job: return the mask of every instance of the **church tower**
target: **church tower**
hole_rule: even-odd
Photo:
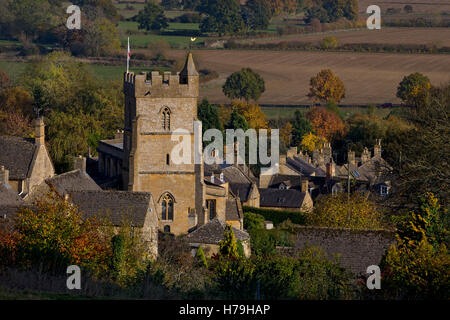
[[[203,214],[204,187],[203,182],[203,164],[194,165],[194,122],[197,118],[197,101],[199,93],[199,75],[196,69],[191,52],[189,53],[182,71],[174,75],[169,72],[165,72],[161,75],[158,71],[136,75],[129,73],[124,73],[125,115],[122,177],[124,188],[130,191],[140,191],[151,192],[156,203],[161,230],[173,233],[177,235],[187,233],[189,229],[197,225],[199,216]],[[191,161],[187,164],[175,164],[171,156],[172,150],[180,141],[172,141],[172,133],[177,129],[182,129],[186,131],[181,139],[188,139],[191,149]]]

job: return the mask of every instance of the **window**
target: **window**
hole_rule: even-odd
[[[170,118],[171,114],[169,108],[165,107],[162,112],[162,120],[161,118],[162,123],[162,127],[165,131],[169,131],[170,129]]]
[[[173,216],[174,202],[173,198],[168,194],[167,194],[162,198],[161,203],[162,220],[173,220]]]
[[[170,165],[170,155],[168,154],[166,154],[166,164],[169,165]]]
[[[207,199],[206,204],[208,210],[209,216],[209,220],[213,220],[216,216],[216,200],[208,200]]]
[[[169,225],[165,225],[164,228],[164,233],[170,233],[170,226]]]
[[[382,196],[386,196],[388,193],[388,187],[385,185],[381,185],[380,188],[380,195]]]

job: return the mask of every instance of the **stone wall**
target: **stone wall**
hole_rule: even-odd
[[[328,257],[332,259],[335,254],[339,255],[341,265],[350,271],[358,275],[365,274],[368,266],[373,265],[378,265],[381,261],[382,257],[389,246],[395,242],[394,232],[382,230],[358,230],[312,227],[302,227],[296,227],[295,243],[294,248],[278,248],[279,251],[289,254],[302,250],[307,246],[320,246],[327,253]]]

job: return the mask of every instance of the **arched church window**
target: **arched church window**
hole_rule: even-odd
[[[174,199],[168,194],[167,194],[162,198],[161,203],[162,220],[173,220],[174,204]]]
[[[170,121],[171,113],[168,107],[165,107],[162,112],[162,128],[167,131],[171,130],[170,129]]]

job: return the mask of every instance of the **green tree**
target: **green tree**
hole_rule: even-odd
[[[160,30],[168,27],[167,19],[164,14],[164,9],[153,0],[149,0],[143,10],[139,11],[136,20],[139,24],[138,27],[139,29],[154,30]]]
[[[272,17],[272,13],[268,4],[267,0],[249,0],[242,8],[242,15],[245,23],[248,28],[252,30],[258,30],[267,29],[269,25],[270,21]]]
[[[85,23],[83,30],[82,49],[75,52],[93,56],[98,56],[113,55],[119,52],[120,48],[120,44],[117,27],[109,20],[102,17],[91,22]]]
[[[358,4],[357,0],[323,0],[321,1],[316,1],[313,6],[306,10],[306,21],[309,22],[313,19],[316,18],[323,22],[329,23],[330,22],[334,22],[341,18],[345,18],[349,20],[356,20],[358,13]]]
[[[114,278],[118,278],[121,274],[123,261],[124,259],[124,240],[123,236],[119,234],[112,237],[111,241],[112,249],[112,253],[110,265],[110,270],[113,277]]]
[[[191,10],[198,10],[198,8],[201,4],[202,0],[182,0],[182,5],[184,10],[188,9]]]
[[[120,20],[120,14],[115,6],[112,1],[108,0],[73,0],[72,3],[81,7],[81,12],[85,13],[92,8],[99,11],[103,15],[114,23],[118,23]],[[98,16],[98,13],[95,15]]]
[[[251,99],[258,100],[261,95],[265,90],[265,83],[263,78],[259,74],[255,73],[252,69],[248,68],[244,68],[240,70],[242,71],[232,73],[227,79],[223,87],[223,92],[228,98],[233,99],[244,99],[247,101]]]
[[[236,239],[232,228],[231,225],[227,225],[224,231],[224,240],[223,240],[219,242],[219,252],[222,256],[230,258],[237,258],[238,256]]]
[[[217,129],[223,132],[223,127],[220,119],[218,107],[210,104],[207,98],[204,98],[200,104],[199,103],[197,114],[198,112],[198,118],[202,123],[202,129],[203,133],[209,129]]]
[[[400,83],[397,89],[397,97],[403,100],[407,104],[412,106],[416,106],[421,103],[422,103],[425,96],[426,91],[431,88],[431,84],[429,78],[420,73],[414,73],[404,77]]]
[[[168,10],[180,8],[181,4],[179,0],[162,0],[160,4],[164,9]]]
[[[202,21],[200,28],[202,32],[214,32],[220,35],[238,33],[244,29],[244,23],[240,11],[240,6],[238,0],[202,0],[201,4],[198,8],[198,10],[207,16]]]
[[[291,145],[295,146],[300,147],[303,137],[306,134],[313,131],[312,125],[311,124],[309,120],[305,118],[303,113],[301,111],[297,110],[296,110],[294,115],[295,117],[293,123],[292,136],[292,140]]]
[[[201,265],[207,268],[208,268],[208,264],[203,250],[201,245],[200,245],[196,253],[196,257]]]
[[[244,130],[244,132],[248,130],[249,127],[246,120],[245,119],[242,115],[240,115],[237,109],[233,109],[230,118],[228,122],[225,126],[226,129],[232,129],[237,130],[235,129],[240,129]]]

